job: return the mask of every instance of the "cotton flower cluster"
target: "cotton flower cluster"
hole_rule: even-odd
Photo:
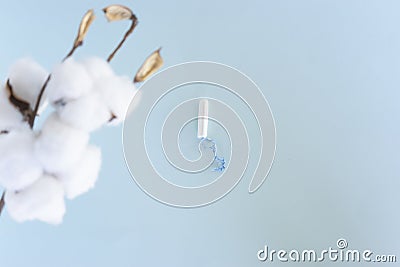
[[[32,130],[21,113],[10,100],[10,93],[5,84],[1,87],[0,104],[0,186],[6,189],[5,201],[8,212],[12,218],[19,222],[36,219],[53,224],[57,224],[61,222],[65,213],[65,197],[72,199],[86,192],[94,186],[101,166],[101,152],[99,148],[89,143],[90,132],[96,130],[105,125],[117,125],[123,121],[130,103],[137,91],[131,80],[126,77],[117,76],[106,61],[98,58],[91,58],[78,62],[71,57],[53,69],[41,103],[42,109],[49,103],[52,109],[41,128]],[[36,104],[39,93],[49,74],[39,65],[31,59],[21,59],[11,67],[9,75],[9,83],[12,87],[12,92],[14,96],[30,104],[32,109]]]

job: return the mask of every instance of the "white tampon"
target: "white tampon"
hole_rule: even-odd
[[[198,130],[197,137],[200,138],[205,138],[207,137],[208,127],[208,100],[206,99],[201,99],[199,102],[198,121]]]

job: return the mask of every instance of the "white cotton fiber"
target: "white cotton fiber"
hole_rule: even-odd
[[[9,131],[13,129],[17,129],[22,128],[27,124],[23,121],[23,117],[21,114],[9,101],[5,86],[1,86],[0,89],[0,131]]]
[[[70,101],[65,105],[57,108],[57,112],[61,120],[74,127],[80,129],[91,132],[97,129],[108,122],[111,117],[111,113],[98,92],[91,91],[91,92],[83,96],[78,99]]]
[[[6,134],[0,134],[0,185],[8,190],[20,190],[32,184],[42,175],[43,171],[40,163],[35,159],[33,151],[35,138],[34,133],[29,129],[24,130],[13,130]]]
[[[85,149],[89,139],[89,134],[85,131],[77,129],[61,121],[59,117],[56,113],[53,113],[45,122],[35,144],[35,154],[37,158],[41,163],[44,169],[48,173],[56,173],[64,171],[74,165],[81,156]]]
[[[92,88],[92,79],[86,69],[81,63],[77,62],[72,58],[69,58],[62,63],[56,66],[53,71],[47,88],[48,93],[48,97],[51,104],[55,104],[61,102],[67,102],[71,100],[76,99],[85,94]]]
[[[94,90],[98,90],[101,94],[103,98],[110,110],[117,118],[112,121],[109,125],[116,125],[122,122],[125,118],[126,113],[131,102],[137,90],[132,81],[127,77],[111,76],[113,77],[107,77],[97,80],[94,86]]]
[[[83,154],[81,158],[74,167],[63,173],[57,174],[57,176],[63,184],[65,193],[68,198],[72,199],[84,193],[93,188],[97,179],[100,170],[101,162],[101,150],[95,146],[89,145],[86,150]]]
[[[92,57],[83,60],[82,63],[93,80],[95,80],[99,79],[103,77],[109,77],[114,75],[114,73],[109,63],[105,60],[101,58],[97,57]]]
[[[15,62],[11,67],[9,71],[9,75],[10,83],[13,89],[14,94],[19,98],[29,103],[33,109],[36,104],[37,99],[40,91],[48,76],[48,72],[42,67],[32,59],[28,58],[24,58]],[[44,103],[46,96],[44,95],[41,103]]]
[[[37,219],[50,224],[57,224],[61,223],[65,212],[64,191],[61,182],[51,176],[44,175],[29,187],[17,192],[8,190],[5,196],[5,201],[8,212],[12,218],[18,222],[20,222]]]

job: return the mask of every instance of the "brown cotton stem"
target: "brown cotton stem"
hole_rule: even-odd
[[[75,42],[73,46],[69,52],[64,58],[62,61],[63,62],[74,54],[75,50],[81,46],[82,46],[83,42],[81,41],[77,42]]]
[[[34,123],[39,109],[41,100],[43,96],[45,90],[51,77],[51,74],[49,74],[46,80],[41,89],[37,99],[36,102],[33,112],[33,113],[29,121],[30,128],[33,129]]]
[[[4,191],[1,197],[0,202],[0,216],[1,214],[5,204],[5,199],[4,201],[5,195],[5,191]]]
[[[70,51],[64,58],[62,61],[63,62],[67,59],[72,56],[75,51],[75,50],[79,47],[74,45]]]
[[[118,51],[122,46],[126,40],[129,36],[134,30],[138,22],[137,17],[134,15],[132,15],[131,20],[132,22],[130,27],[126,33],[125,34],[123,38],[114,50],[109,56],[107,60],[109,62],[110,62]]]

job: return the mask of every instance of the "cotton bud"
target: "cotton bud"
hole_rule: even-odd
[[[115,117],[109,124],[112,125],[116,125],[122,122],[125,118],[129,105],[134,97],[137,90],[131,80],[127,77],[112,76],[102,79],[97,80],[94,87],[94,90],[98,90],[101,94],[103,98],[109,109]]]
[[[110,5],[110,6],[103,8],[103,12],[104,12],[107,19],[110,22],[122,20],[132,19],[133,14],[131,10],[127,7],[122,5]]]
[[[163,64],[163,60],[160,54],[161,48],[159,48],[159,49],[153,52],[145,61],[139,69],[136,74],[134,80],[135,84],[137,82],[141,82],[145,81],[148,77],[155,73],[157,70],[161,68]]]
[[[48,96],[50,103],[54,105],[63,104],[71,100],[76,99],[90,91],[92,87],[92,80],[89,74],[86,69],[81,63],[77,62],[72,58],[68,58],[62,63],[56,66],[53,71],[49,82],[46,90],[48,91]]]
[[[33,184],[25,189],[18,191],[7,190],[5,197],[5,201],[8,212],[12,218],[18,222],[22,222],[35,219],[52,224],[57,224],[61,223],[65,213],[64,192],[61,182],[51,176],[44,175]]]
[[[109,121],[111,117],[111,113],[109,109],[105,104],[101,95],[97,92],[91,91],[90,93],[75,100],[70,101],[65,105],[57,108],[57,112],[61,120],[66,123],[76,128],[86,131],[90,132],[95,130],[104,125]]]
[[[57,174],[58,179],[62,182],[66,195],[70,200],[90,190],[94,186],[98,176],[100,170],[101,162],[101,150],[97,147],[89,145],[76,165],[63,173]]]
[[[14,94],[19,98],[29,103],[32,109],[35,107],[38,96],[48,76],[48,72],[42,67],[32,59],[28,58],[24,58],[15,62],[11,67],[9,73],[9,79],[11,86],[12,84]],[[45,103],[46,97],[45,94],[42,98],[41,104]]]
[[[1,153],[0,160],[0,185],[8,190],[20,190],[32,184],[42,175],[43,171],[40,163],[34,156],[34,147],[35,137],[33,132],[28,127],[24,130],[13,130],[5,134],[0,134],[0,149]]]
[[[89,134],[85,131],[73,127],[61,121],[57,114],[53,113],[45,122],[35,144],[35,155],[40,162],[47,173],[57,173],[65,170],[74,165],[81,156],[85,149],[89,139]]]
[[[78,46],[82,45],[83,41],[86,36],[90,26],[95,18],[95,17],[93,9],[89,10],[88,10],[82,19],[80,24],[78,34],[74,42],[74,47],[78,47]]]

